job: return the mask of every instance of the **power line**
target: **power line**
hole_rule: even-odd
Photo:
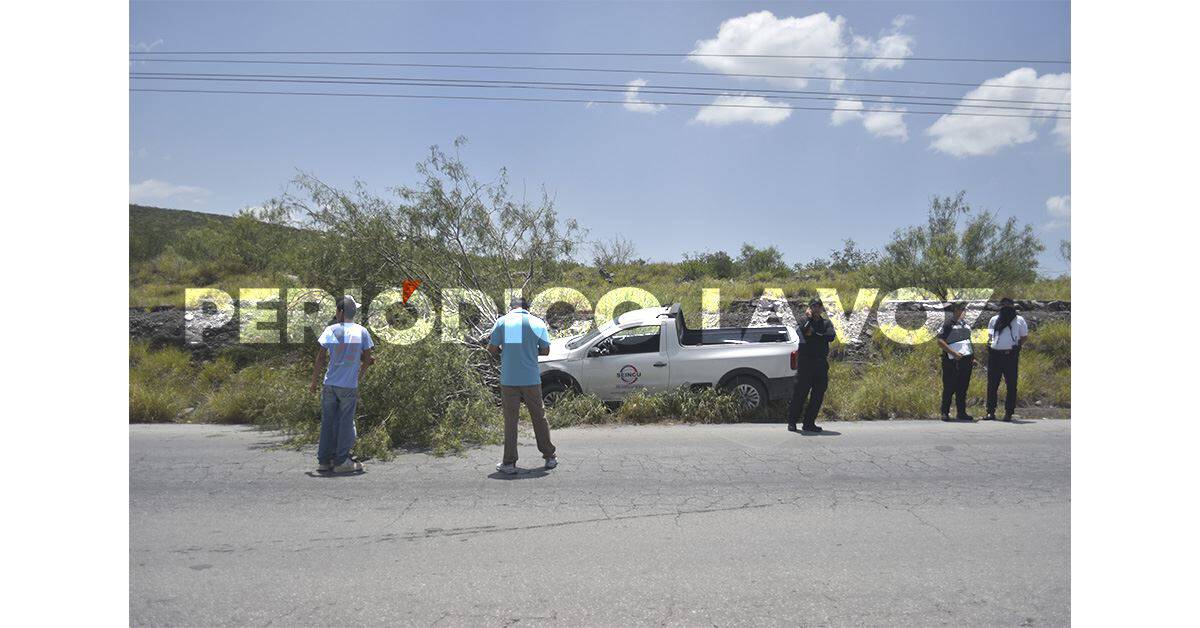
[[[665,101],[638,101],[633,103],[623,100],[614,100],[538,98],[485,96],[467,96],[416,94],[337,92],[261,91],[243,90],[207,90],[155,88],[129,88],[131,92],[231,94],[259,95],[322,96],[447,100],[493,101],[516,102],[544,102],[614,104],[633,104],[675,106],[765,109],[827,111],[840,111],[835,108],[780,105],[759,105],[724,103],[706,103]],[[899,113],[920,115],[994,117],[1036,119],[1071,119],[1064,116],[1030,116],[1014,114],[954,112],[938,111],[904,111]]]
[[[719,96],[755,96],[750,92],[743,93],[713,92],[663,89],[651,87],[638,87],[635,91],[628,86],[604,87],[563,87],[536,85],[504,85],[456,82],[448,83],[416,79],[398,79],[358,80],[335,77],[331,80],[306,77],[260,78],[244,75],[228,75],[224,77],[202,76],[142,76],[134,74],[133,79],[273,83],[417,86],[431,87],[525,89],[556,91],[636,93],[641,94]],[[856,102],[891,105],[914,105],[1040,112],[1064,112],[1063,108],[1044,108],[946,103],[904,101],[900,100],[877,100],[854,98]],[[829,96],[809,96],[771,95],[772,99],[840,101],[845,97]]]
[[[130,51],[136,55],[203,55],[208,54],[231,55],[372,55],[435,56],[563,56],[586,57],[685,57],[788,59],[831,60],[878,60],[956,62],[1070,64],[1068,60],[940,57],[916,57],[845,55],[764,54],[750,53],[603,52],[595,51],[482,51],[446,50],[391,50],[357,51],[334,50],[320,51],[255,51],[243,50],[239,51]]]
[[[512,85],[532,85],[590,87],[613,87],[630,92],[630,84],[522,80],[518,81],[487,79],[461,79],[418,77],[389,77],[367,76],[321,75],[240,74],[222,73],[146,72],[134,72],[130,74],[140,78],[171,77],[179,76],[188,77],[274,78],[367,80],[376,81],[433,81],[449,83],[482,83]],[[721,93],[736,92],[743,94],[755,93],[770,94],[797,94],[859,98],[904,98],[924,100],[945,100],[957,102],[975,102],[1055,105],[1060,107],[1070,105],[1061,101],[1047,101],[981,98],[952,96],[928,96],[922,95],[800,90],[709,86],[649,85],[637,89],[707,90]],[[941,106],[943,103],[929,103]]]
[[[864,78],[767,74],[714,72],[710,71],[655,70],[647,69],[571,67],[557,66],[524,66],[502,65],[409,63],[394,62],[304,61],[225,59],[153,59],[136,59],[140,63],[152,62],[167,63],[206,63],[349,66],[364,67],[403,67],[457,69],[481,69],[553,71],[672,75],[687,76],[711,76],[724,77],[857,82],[912,85],[924,85],[979,88],[980,83]],[[1052,91],[1071,91],[1069,87],[1028,86],[1007,84],[992,84],[987,87]]]

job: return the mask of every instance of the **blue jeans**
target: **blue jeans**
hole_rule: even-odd
[[[319,463],[331,462],[337,466],[343,463],[350,457],[350,451],[356,440],[356,432],[354,419],[357,400],[357,388],[352,388],[324,385],[322,392],[321,402],[322,410],[321,427],[317,455]]]

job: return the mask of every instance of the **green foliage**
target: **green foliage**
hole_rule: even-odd
[[[159,382],[150,382],[139,379],[134,379],[131,375],[130,388],[130,423],[140,423],[171,422],[187,407],[187,397],[180,394],[186,392]]]
[[[209,393],[199,411],[199,417],[205,421],[219,423],[244,423],[266,425],[285,425],[318,420],[320,412],[318,400],[309,393],[296,373],[281,369],[255,365],[237,372],[226,384]]]
[[[738,270],[744,275],[750,275],[761,274],[767,277],[784,276],[790,273],[790,269],[784,260],[781,252],[774,245],[763,248],[758,248],[748,243],[744,243],[741,248],[737,263]]]
[[[734,260],[724,250],[714,252],[700,252],[689,254],[685,254],[684,259],[678,266],[679,277],[686,281],[694,281],[706,277],[720,279],[730,279],[737,275],[738,269]]]
[[[878,263],[880,256],[876,251],[865,251],[859,248],[856,242],[852,239],[845,239],[841,250],[831,250],[828,259],[815,259],[806,264],[796,264],[796,273],[809,274],[845,275],[857,272]]]
[[[934,350],[913,350],[904,354],[896,353],[883,362],[867,364],[850,379],[843,379],[839,383],[847,388],[848,397],[842,410],[847,418],[865,419],[908,418],[924,417],[938,412],[936,404],[940,401],[940,359]]]
[[[130,345],[130,422],[171,422],[192,403],[194,397],[193,372],[188,354],[178,348],[168,347],[158,351],[152,351],[147,343],[137,342]]]
[[[192,229],[221,224],[230,220],[231,217],[191,211],[155,208],[130,204],[129,209],[129,224],[130,264],[151,259],[162,253],[171,245],[180,241],[182,234]]]
[[[728,393],[711,389],[694,389],[690,387],[682,387],[660,394],[649,394],[641,390],[635,392],[626,397],[615,413],[618,421],[632,423],[645,423],[672,420],[706,423],[735,422],[745,417],[736,398]]]
[[[942,295],[951,287],[1006,287],[1035,281],[1037,277],[1037,257],[1045,248],[1029,225],[1019,227],[1015,218],[1010,218],[1002,225],[997,222],[993,213],[985,211],[970,216],[972,209],[965,199],[965,191],[951,197],[934,197],[931,202],[927,224],[898,230],[886,248],[883,257],[870,269],[869,276],[879,288],[921,287]],[[968,217],[963,230],[959,230],[959,217]]]
[[[577,394],[569,392],[559,398],[555,405],[546,409],[546,416],[550,427],[554,429],[586,424],[602,424],[615,422],[616,418],[610,411],[607,405],[596,396],[592,394]]]
[[[334,292],[344,286],[361,286],[367,299],[378,290],[402,285],[403,280],[421,280],[423,293],[436,301],[444,289],[469,288],[481,291],[495,299],[507,289],[524,289],[529,296],[540,287],[557,280],[579,246],[583,232],[574,220],[560,220],[551,196],[544,192],[536,202],[513,196],[505,169],[486,182],[476,179],[456,153],[450,155],[434,145],[425,160],[417,165],[418,183],[391,188],[392,197],[376,195],[359,182],[352,189],[336,189],[307,174],[293,181],[294,192],[271,204],[273,217],[308,229],[317,238],[299,264],[301,277],[311,286]],[[480,309],[495,310],[495,302],[481,304]],[[464,137],[455,141],[456,150],[465,144]],[[476,327],[477,335],[485,332],[487,327]]]
[[[469,349],[453,343],[442,343],[434,339],[407,346],[378,346],[375,353],[376,364],[368,368],[361,380],[360,411],[369,425],[385,421],[393,444],[397,446],[456,448],[455,439],[479,437],[484,443],[492,440],[503,428],[496,404],[482,405],[473,402],[492,401],[494,396],[483,384],[471,361],[474,357]]]
[[[1051,357],[1055,365],[1062,367],[1071,367],[1071,327],[1068,321],[1054,321],[1042,325],[1037,328],[1035,333],[1031,333],[1023,349],[1023,353],[1034,352]]]

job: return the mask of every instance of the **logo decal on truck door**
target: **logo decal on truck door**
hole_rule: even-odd
[[[622,367],[618,372],[618,378],[623,384],[630,385],[636,382],[640,375],[640,373],[634,365],[628,364]]]

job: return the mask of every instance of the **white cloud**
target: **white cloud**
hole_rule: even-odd
[[[862,118],[861,112],[864,107],[862,102],[855,100],[838,100],[835,106],[835,110],[831,114],[831,124],[834,126],[839,126],[847,122],[858,120]]]
[[[735,123],[746,122],[768,126],[777,124],[788,118],[793,110],[786,108],[762,108],[766,107],[787,107],[785,103],[773,102],[759,96],[744,96],[722,95],[713,100],[713,105],[701,108],[691,122],[714,126],[722,126]]]
[[[164,43],[163,39],[160,38],[151,43],[139,42],[131,46],[131,51],[146,52],[150,51]]]
[[[855,36],[853,40],[854,50],[858,56],[870,55],[876,58],[861,61],[861,66],[868,71],[874,71],[880,69],[898,69],[904,65],[904,59],[913,55],[914,38],[908,34],[902,33],[901,29],[912,21],[912,15],[900,15],[893,19],[891,27],[883,31],[878,39],[873,40],[866,37]]]
[[[1051,219],[1045,226],[1046,229],[1056,229],[1068,225],[1071,217],[1071,212],[1070,195],[1050,196],[1045,203],[1046,210]]]
[[[1052,121],[1020,117],[942,116],[925,132],[933,138],[931,145],[935,150],[959,157],[994,154],[1001,149],[1033,141],[1038,137],[1037,129]],[[1070,91],[1022,88],[1037,87],[1070,88],[1070,73],[1040,75],[1032,68],[1019,68],[1002,77],[990,79],[966,94],[964,98],[1041,101],[1048,104],[1014,104],[1015,107],[1058,110],[1029,112],[962,107],[962,100],[953,112],[1004,113],[1032,116],[1069,115]],[[1070,134],[1070,120],[1055,120],[1052,131],[1060,145],[1069,148]]]
[[[840,126],[848,122],[860,121],[865,129],[874,136],[898,140],[903,142],[908,140],[908,129],[903,116],[905,109],[888,105],[880,105],[866,111],[863,102],[855,100],[838,100],[835,106],[835,110],[831,114],[830,119],[832,126]]]
[[[883,108],[869,111],[863,115],[863,127],[874,136],[898,140],[904,143],[908,138],[908,130],[903,117],[904,109]]]
[[[210,195],[210,191],[202,187],[174,184],[164,181],[153,179],[148,179],[138,183],[130,183],[130,203],[150,203],[167,201],[188,203],[194,205],[201,203]]]
[[[878,39],[853,35],[844,17],[821,12],[802,17],[778,17],[769,11],[760,11],[722,21],[715,37],[698,41],[688,60],[713,70],[731,74],[770,74],[827,78],[829,91],[839,91],[847,74],[848,60],[843,58],[783,58],[703,55],[781,55],[827,57],[863,56],[884,57],[907,57],[913,54],[914,39],[900,30],[913,19],[905,15],[897,16]],[[864,111],[863,103],[850,99],[838,101],[831,118],[831,123],[837,126],[853,120],[861,121],[866,129],[875,136],[906,140],[909,135],[900,110],[887,106]],[[786,110],[764,110],[720,111],[716,108],[704,108],[692,121],[712,124],[728,124],[734,122],[752,122],[762,124],[775,124],[788,117]],[[747,82],[760,82],[797,88],[807,87],[811,79],[745,78]],[[863,67],[870,70],[900,68],[904,63],[903,59],[873,59],[863,61]],[[752,97],[737,97],[748,102]]]
[[[1059,218],[1069,218],[1071,213],[1070,199],[1070,195],[1063,195],[1061,196],[1054,196],[1047,199],[1045,204],[1048,212],[1052,217]]]
[[[846,61],[842,59],[805,59],[704,56],[698,55],[797,55],[844,56],[849,53],[849,37],[844,17],[832,17],[823,12],[799,18],[795,17],[777,18],[772,12],[766,10],[722,21],[715,38],[697,41],[689,60],[718,72],[741,74],[772,74],[818,76],[834,79],[844,78]],[[769,79],[770,82],[802,87],[809,83],[804,79]]]
[[[150,43],[142,42],[138,42],[130,46],[130,52],[147,52],[151,51],[165,42],[160,38]],[[145,60],[132,58],[128,61],[131,68],[135,63],[140,66],[145,65]]]
[[[648,83],[643,79],[636,79],[627,83],[628,88],[625,95],[625,102],[623,106],[626,110],[644,113],[657,113],[666,108],[666,105],[658,104],[651,104],[642,101],[639,96],[639,90]]]

